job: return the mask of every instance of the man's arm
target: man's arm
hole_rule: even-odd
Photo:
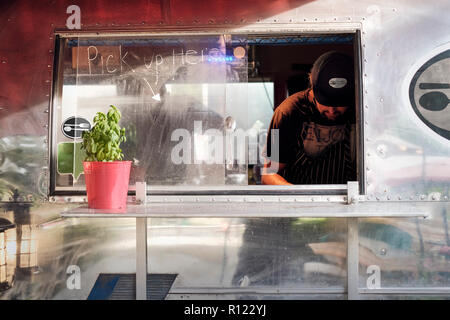
[[[272,161],[268,161],[266,160],[263,168],[261,180],[262,184],[269,185],[292,185],[279,174],[279,172],[285,168],[286,164],[284,163],[280,163]]]

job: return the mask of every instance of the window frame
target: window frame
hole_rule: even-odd
[[[58,126],[56,122],[55,112],[60,105],[62,100],[63,71],[62,67],[65,42],[74,37],[114,37],[151,36],[160,37],[165,36],[206,35],[228,34],[235,35],[247,35],[248,37],[265,36],[273,37],[291,35],[312,36],[353,35],[353,45],[355,68],[356,137],[356,168],[360,195],[365,195],[366,191],[364,163],[364,131],[362,77],[362,59],[361,32],[359,28],[351,25],[338,28],[320,30],[312,30],[303,26],[296,28],[290,27],[290,31],[282,31],[277,27],[268,25],[260,30],[220,30],[220,32],[208,30],[196,31],[173,31],[169,32],[161,31],[135,33],[111,31],[93,32],[68,31],[58,32],[55,36],[54,74],[53,75],[50,117],[49,152],[49,167],[50,171],[49,196],[73,196],[86,195],[85,189],[81,190],[70,187],[56,187],[56,162],[57,146],[53,138]],[[215,186],[188,187],[172,186],[147,186],[147,193],[158,197],[171,196],[179,197],[188,196],[227,196],[234,197],[239,200],[244,196],[297,196],[314,201],[314,196],[322,198],[343,200],[348,191],[347,184],[322,184],[318,185],[296,185],[292,186],[262,185],[235,186],[231,185]],[[135,195],[135,186],[130,185],[128,195]]]

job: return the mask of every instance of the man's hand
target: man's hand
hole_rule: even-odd
[[[264,164],[263,170],[262,173],[262,184],[269,185],[292,185],[280,175],[279,176],[279,172],[285,168],[286,164],[284,163],[280,163],[272,161],[268,161],[266,160]]]

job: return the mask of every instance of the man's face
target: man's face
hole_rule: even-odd
[[[333,121],[338,119],[346,113],[349,108],[349,107],[342,106],[338,107],[331,107],[323,105],[316,101],[316,106],[320,114],[325,118],[329,120]]]

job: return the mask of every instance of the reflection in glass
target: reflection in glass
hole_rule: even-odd
[[[14,225],[8,220],[0,217],[0,292],[8,289],[11,287],[13,280],[13,275],[10,270],[12,269],[9,266],[10,262],[8,258],[8,243],[9,239],[8,234],[10,230],[14,230]]]

